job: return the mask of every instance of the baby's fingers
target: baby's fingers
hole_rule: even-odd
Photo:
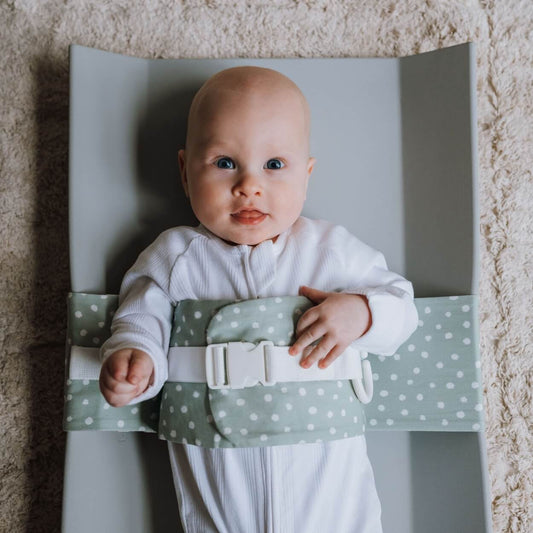
[[[344,352],[344,350],[340,345],[336,345],[333,349],[331,349],[327,355],[318,363],[318,366],[323,369],[327,368],[328,366]]]
[[[296,336],[298,337],[307,329],[314,323],[318,321],[319,315],[316,307],[312,307],[305,312],[300,318],[297,323],[295,331]]]
[[[129,370],[127,376],[127,381],[132,384],[137,385],[141,385],[143,389],[148,385],[148,381],[152,374],[153,370],[153,363],[150,357],[144,352],[135,349],[131,357],[129,365]]]
[[[130,402],[137,394],[137,385],[133,385],[125,381],[117,381],[109,374],[105,368],[102,368],[99,383],[100,389],[102,394],[108,403],[114,407],[120,407]]]
[[[322,339],[305,357],[301,359],[300,365],[305,368],[309,368],[316,362],[321,360],[326,357],[335,346],[334,342],[326,335]]]
[[[119,394],[112,393],[108,392],[104,396],[106,400],[111,406],[116,408],[126,406],[129,402],[135,398],[135,393]]]
[[[115,394],[129,394],[135,392],[137,385],[132,384],[127,381],[123,379],[117,380],[114,376],[109,370],[104,363],[100,376],[100,388],[103,394],[109,392]]]
[[[124,350],[120,350],[112,354],[103,364],[103,370],[104,370],[117,381],[125,381],[127,380],[132,353],[132,349],[126,349]]]
[[[317,323],[314,323],[301,333],[296,340],[294,344],[290,347],[289,352],[290,355],[296,355],[302,352],[307,347],[319,339],[324,335],[326,331],[324,327]]]

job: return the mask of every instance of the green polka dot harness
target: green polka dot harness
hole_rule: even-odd
[[[374,399],[370,404],[362,406],[349,379],[261,384],[240,389],[213,389],[207,383],[167,381],[158,397],[139,404],[117,408],[110,407],[101,395],[98,386],[99,363],[96,350],[109,335],[110,322],[117,303],[117,296],[76,293],[69,295],[69,353],[84,351],[91,354],[93,367],[86,369],[87,374],[69,372],[66,383],[64,426],[66,430],[156,431],[162,439],[207,447],[247,447],[327,441],[360,435],[367,429],[478,431],[482,430],[482,415],[475,296],[416,299],[419,315],[419,328],[395,355],[389,357],[369,355],[373,367]],[[175,308],[170,347],[189,347],[220,343],[270,341],[277,346],[289,346],[293,341],[295,324],[311,303],[301,296],[240,301],[181,301]]]

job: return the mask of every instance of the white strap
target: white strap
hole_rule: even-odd
[[[288,355],[288,347],[268,346],[265,350],[270,357],[270,366],[269,381],[279,382],[354,379],[362,377],[360,358],[357,350],[350,347],[331,365],[325,369],[320,369],[316,364],[306,370],[299,365],[300,357]],[[169,381],[177,381],[207,383],[205,357],[206,347],[171,347],[168,355],[169,367]],[[75,346],[71,346],[69,375],[70,379],[99,379],[101,365],[98,349]]]
[[[282,382],[313,381],[351,379],[358,397],[363,403],[368,403],[372,396],[372,374],[369,361],[364,359],[367,354],[350,347],[325,369],[321,369],[315,364],[306,370],[299,365],[301,357],[288,355],[288,347],[273,346],[270,342],[263,342],[258,345],[250,343],[226,343],[204,347],[173,347],[169,349],[168,358],[169,369],[168,380],[178,382],[208,383],[211,388],[241,388],[261,382],[266,385]],[[71,346],[69,372],[69,379],[81,379],[98,380],[101,366],[98,348]]]
[[[73,345],[71,346],[70,355],[69,372],[68,377],[71,379],[95,380],[99,379],[101,364],[98,348],[90,348]]]
[[[325,369],[321,369],[316,364],[307,369],[300,366],[301,356],[292,356],[288,354],[289,347],[274,346],[267,343],[262,343],[266,362],[267,381],[271,383],[298,381],[314,381],[347,379],[362,380],[363,376],[361,361],[367,354],[350,347]],[[205,383],[209,381],[206,372],[206,347],[174,347],[169,349],[169,380],[174,381],[196,382]],[[227,346],[225,354],[225,365],[234,356],[228,349],[231,345],[237,345],[255,347],[250,343],[226,343],[214,346]]]

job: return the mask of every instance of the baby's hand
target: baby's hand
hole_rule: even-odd
[[[296,329],[296,341],[289,350],[289,355],[297,355],[314,342],[321,339],[316,346],[308,348],[300,363],[301,367],[308,368],[317,361],[320,368],[327,368],[338,356],[344,352],[351,342],[362,336],[371,326],[371,314],[366,298],[360,295],[321,291],[313,288],[302,286],[299,293],[317,304],[305,312],[298,322]]]
[[[100,389],[107,402],[114,407],[120,407],[126,405],[134,398],[144,392],[153,381],[153,374],[154,368],[152,360],[148,354],[140,350],[130,349],[123,349],[115,352],[105,361],[102,367],[100,375]]]

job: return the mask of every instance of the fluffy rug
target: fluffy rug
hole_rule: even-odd
[[[4,531],[51,532],[60,529],[64,442],[61,426],[63,365],[65,326],[65,296],[69,288],[67,218],[68,82],[68,44],[73,43],[144,57],[287,57],[394,56],[414,54],[469,41],[477,42],[482,274],[480,316],[489,465],[493,502],[494,532],[530,533],[533,529],[533,412],[532,407],[533,347],[533,245],[532,228],[533,198],[533,5],[530,0],[428,0],[338,1],[316,0],[276,0],[269,2],[246,0],[152,0],[63,1],[7,0],[0,1],[2,52],[0,172],[0,221],[3,241],[0,250],[0,396],[1,400],[0,529]]]

